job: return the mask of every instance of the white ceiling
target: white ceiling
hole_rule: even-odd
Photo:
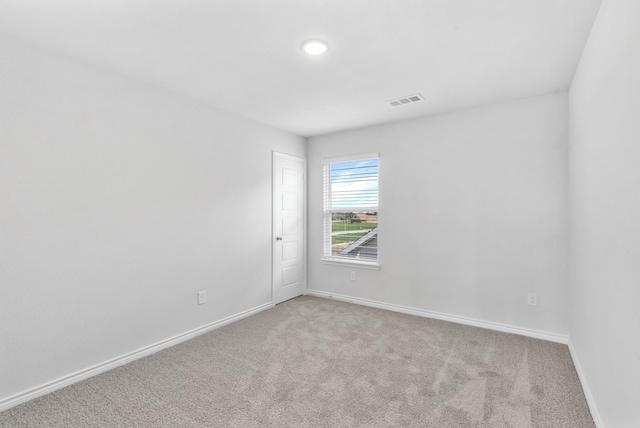
[[[0,0],[0,34],[62,53],[124,73],[209,104],[303,136],[314,135],[568,89],[601,0],[93,0]],[[311,38],[325,39],[331,48],[323,57],[311,57],[301,52],[301,42]],[[423,94],[425,101],[393,109],[385,101],[416,93]]]

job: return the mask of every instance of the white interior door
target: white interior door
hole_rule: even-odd
[[[273,205],[274,209],[273,240],[273,302],[276,304],[303,294],[305,283],[305,177],[306,163],[304,159],[273,152]]]

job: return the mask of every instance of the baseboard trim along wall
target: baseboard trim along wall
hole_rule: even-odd
[[[604,428],[604,424],[597,409],[594,399],[581,366],[580,361],[578,357],[575,349],[570,339],[569,340],[568,345],[571,356],[580,382],[592,417],[597,428]]]
[[[311,289],[307,289],[306,294],[319,297],[328,298],[351,303],[414,315],[478,327],[540,339],[563,344],[568,344],[568,336],[564,335],[517,327],[465,317],[447,314],[381,302],[365,299],[329,293]]]
[[[175,345],[244,318],[245,318],[276,306],[271,302],[264,304],[237,314],[178,335],[137,350],[112,359],[47,383],[18,394],[14,395],[0,401],[0,412],[23,403],[99,374]]]

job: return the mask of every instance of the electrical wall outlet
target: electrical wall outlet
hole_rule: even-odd
[[[205,304],[207,299],[206,296],[206,291],[202,291],[198,292],[198,305],[200,305]]]
[[[350,272],[350,280],[352,281],[356,281],[356,272],[352,272],[354,271]]]
[[[537,293],[528,293],[527,296],[527,304],[531,306],[537,306]]]

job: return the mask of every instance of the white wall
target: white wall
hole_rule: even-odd
[[[567,94],[548,95],[447,114],[312,138],[308,142],[309,194],[309,240],[308,287],[314,290],[448,314],[562,335],[567,333],[565,310],[567,270],[566,199]],[[322,264],[322,174],[321,163],[323,158],[374,151],[380,153],[380,194],[379,255],[382,267],[377,271]],[[539,307],[526,306],[526,292],[538,292]],[[349,271],[358,270],[357,282],[349,281]]]
[[[131,79],[0,38],[0,282],[0,403],[9,396],[190,330],[269,302],[271,298],[271,150],[306,156],[304,139],[222,112]],[[207,290],[209,303],[196,306],[196,292]]]
[[[640,427],[640,3],[636,0],[604,0],[570,90],[570,266],[571,290],[570,336],[574,353],[590,395],[605,427]]]

